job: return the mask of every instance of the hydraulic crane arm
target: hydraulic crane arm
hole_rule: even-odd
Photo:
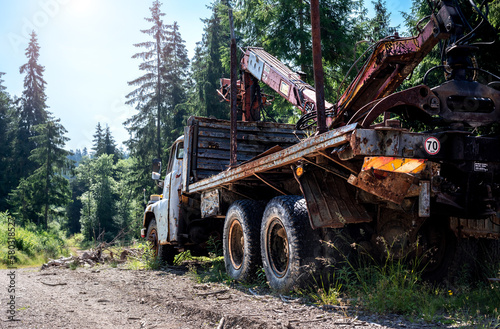
[[[261,107],[266,101],[269,96],[265,97],[263,101],[261,99],[260,90],[258,86],[258,81],[262,81],[293,105],[300,109],[304,114],[315,110],[316,98],[315,89],[304,81],[302,81],[299,73],[293,71],[276,58],[265,51],[264,49],[256,47],[247,47],[241,62],[242,80],[237,82],[238,92],[238,100],[241,106],[243,115],[243,121],[257,121],[260,116],[259,112]],[[221,89],[218,93],[225,98],[228,93],[229,79],[221,79]],[[333,104],[325,101],[325,107],[327,110],[333,108]]]
[[[345,113],[350,117],[366,104],[389,95],[395,91],[403,82],[406,78],[441,39],[446,39],[453,35],[457,36],[462,33],[462,23],[455,8],[451,5],[450,1],[444,1],[440,3],[441,7],[437,14],[431,14],[430,20],[417,36],[409,38],[400,38],[394,37],[383,39],[376,44],[372,54],[354,80],[345,91],[336,104],[336,118],[331,126],[339,125],[342,120],[341,115]]]

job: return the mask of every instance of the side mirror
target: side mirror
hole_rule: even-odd
[[[155,180],[160,180],[161,174],[161,160],[159,159],[155,159],[153,160],[152,169],[152,179]]]

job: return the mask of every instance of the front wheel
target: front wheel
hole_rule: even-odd
[[[160,262],[167,263],[169,265],[173,265],[175,257],[177,252],[175,248],[171,245],[160,245],[158,238],[158,231],[156,221],[155,219],[152,219],[148,225],[147,236],[147,241],[150,242],[151,250],[153,250],[154,256],[158,258]]]
[[[261,252],[264,270],[270,287],[281,292],[286,292],[299,287],[311,277],[317,264],[314,253],[320,245],[319,240],[309,223],[305,201],[301,196],[281,196],[273,199],[267,205],[263,216],[261,228]]]

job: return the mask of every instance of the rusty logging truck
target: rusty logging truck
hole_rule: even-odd
[[[486,17],[488,1],[476,9],[481,21],[477,27],[470,28],[461,9],[451,1],[432,2],[434,9],[425,26],[419,22],[418,36],[405,38],[396,35],[380,40],[369,49],[371,53],[353,81],[335,103],[324,102],[320,77],[322,70],[315,59],[314,67],[317,90],[304,82],[300,73],[294,72],[261,48],[247,47],[240,63],[241,79],[221,79],[220,97],[234,101],[231,121],[197,117],[189,118],[183,134],[172,146],[166,177],[160,182],[161,163],[156,161],[153,166],[153,177],[163,188],[163,195],[153,195],[144,213],[142,236],[147,237],[162,260],[171,263],[179,251],[201,252],[211,236],[222,240],[225,265],[228,275],[237,280],[251,280],[261,265],[271,288],[283,291],[299,286],[319,269],[321,258],[334,264],[349,256],[351,243],[376,259],[385,259],[388,250],[396,260],[409,255],[419,259],[426,277],[435,280],[452,277],[463,264],[473,269],[478,259],[498,255],[500,231],[500,139],[494,128],[500,121],[500,78],[479,67],[473,53],[488,42],[472,43],[473,38],[492,29]],[[296,125],[260,121],[262,109],[272,101],[272,96],[261,93],[260,83],[267,85],[302,111],[303,115]],[[420,62],[439,42],[442,48],[443,64],[428,70],[421,85],[402,91],[395,91]],[[314,34],[319,31],[313,20],[313,55],[321,54]],[[443,77],[444,82],[436,86],[429,86],[430,75]],[[416,132],[407,128],[408,122],[426,127],[426,131]],[[317,132],[307,134],[307,128],[317,124]],[[312,17],[316,13],[311,0]],[[240,120],[236,121],[236,107]]]

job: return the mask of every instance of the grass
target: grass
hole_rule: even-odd
[[[216,256],[214,257],[195,257],[196,264],[192,263],[188,265],[189,270],[188,275],[192,277],[195,281],[199,283],[218,282],[229,285],[235,280],[228,276],[225,269],[224,260],[223,256]]]
[[[319,280],[306,291],[301,292],[302,295],[306,294],[313,303],[321,305],[335,305],[341,300],[348,300],[358,308],[374,313],[382,314],[393,313],[405,315],[410,319],[432,323],[438,322],[475,328],[500,328],[500,283],[474,282],[472,286],[468,280],[458,280],[459,284],[448,286],[444,284],[432,284],[422,279],[423,269],[420,259],[408,253],[401,257],[401,253],[395,254],[393,246],[387,246],[387,251],[385,259],[378,262],[364,253],[364,257],[359,257],[356,263],[346,257],[343,265],[336,269],[336,275],[329,280]],[[492,276],[498,275],[497,271]]]
[[[349,304],[354,312],[361,310],[378,314],[400,314],[415,322],[440,323],[467,328],[500,328],[500,283],[490,284],[483,282],[477,282],[472,286],[465,280],[458,280],[459,284],[452,286],[432,284],[422,279],[423,270],[419,259],[413,258],[410,252],[405,255],[393,252],[395,246],[388,246],[386,257],[382,260],[377,261],[365,255],[354,261],[346,257],[344,262],[335,270],[335,274],[326,274],[322,278],[313,280],[310,286],[295,293],[309,303],[319,305],[342,305]],[[193,257],[189,251],[176,255],[175,264],[187,266],[189,275],[197,283],[219,282],[231,286],[236,282],[227,275],[219,244],[214,241],[209,247],[209,257]],[[160,269],[147,244],[141,244],[142,256],[129,259],[127,266],[131,269]],[[243,287],[267,286],[264,270],[260,269],[257,274],[257,279],[251,283],[242,283]],[[497,266],[491,276],[499,275]]]
[[[15,247],[13,255],[14,259],[14,265],[17,267],[22,267],[39,266],[48,261],[49,258],[57,258],[61,256],[68,256],[70,252],[67,246],[62,232],[56,228],[50,228],[46,231],[42,230],[31,224],[24,227],[15,226]],[[9,235],[9,229],[13,227],[8,225],[15,220],[6,212],[0,212],[0,268],[7,268],[9,260]]]
[[[144,243],[140,243],[135,246],[139,251],[139,256],[128,257],[127,268],[133,270],[156,270],[160,269],[161,265],[162,265],[159,259],[155,256],[154,252],[151,248],[149,242]],[[111,267],[117,267],[116,261],[115,264],[112,263]]]

